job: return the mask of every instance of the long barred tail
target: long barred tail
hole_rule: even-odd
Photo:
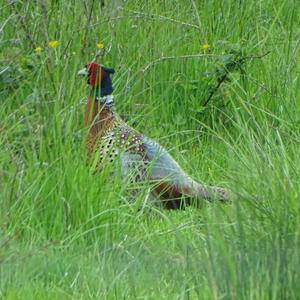
[[[227,202],[225,201],[230,201],[231,197],[229,190],[226,189],[221,187],[213,186],[207,186],[194,181],[193,182],[190,189],[190,195],[196,197],[200,197],[209,200],[217,200]]]
[[[159,196],[165,202],[167,207],[172,208],[179,208],[183,199],[185,198],[187,204],[196,203],[201,203],[205,200],[212,201],[231,202],[231,197],[230,192],[224,188],[213,186],[206,186],[201,184],[194,181],[189,177],[187,177],[184,183],[179,184],[175,184],[171,180],[163,179],[154,181],[154,188],[155,194]]]

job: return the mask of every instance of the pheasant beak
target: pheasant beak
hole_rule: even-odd
[[[77,73],[77,75],[82,76],[88,76],[89,74],[88,70],[86,67],[82,69]]]

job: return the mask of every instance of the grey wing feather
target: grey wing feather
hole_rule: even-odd
[[[197,197],[210,198],[215,196],[226,199],[227,195],[222,195],[225,191],[216,187],[212,187],[201,184],[192,179],[190,176],[185,173],[179,165],[166,150],[154,141],[148,138],[144,138],[143,141],[146,151],[148,159],[151,161],[149,171],[150,179],[155,180],[167,182],[172,186],[176,188],[180,192],[188,196]]]
[[[144,144],[147,156],[150,162],[149,173],[151,179],[158,180],[164,179],[165,180],[172,181],[175,185],[186,184],[191,183],[192,179],[184,172],[178,164],[166,150],[153,140],[143,137],[143,144]]]
[[[145,149],[146,158],[150,165],[145,165],[145,157],[139,154],[125,154],[121,155],[122,167],[124,173],[126,174],[131,169],[140,179],[144,179],[146,177],[153,181],[158,181],[167,183],[178,191],[187,196],[207,198],[218,198],[221,200],[228,200],[229,196],[228,192],[224,189],[212,186],[207,186],[196,181],[186,174],[179,165],[165,149],[156,142],[146,137],[142,137],[142,142]]]

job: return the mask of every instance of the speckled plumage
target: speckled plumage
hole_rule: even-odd
[[[93,124],[89,131],[87,141],[87,146],[89,155],[91,155],[96,152],[97,152],[99,160],[99,165],[108,155],[111,162],[119,153],[121,149],[124,152],[141,155],[142,157],[145,156],[145,147],[142,141],[142,135],[129,126],[123,121],[119,118],[112,108],[105,107],[101,107],[98,116],[97,115],[98,120]]]

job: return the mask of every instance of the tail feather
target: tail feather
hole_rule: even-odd
[[[199,183],[195,181],[193,181],[191,186],[186,190],[184,190],[188,192],[185,194],[198,198],[203,198],[209,200],[229,201],[231,197],[230,196],[230,192],[226,189],[221,187],[213,186],[206,186]]]
[[[154,186],[154,190],[156,194],[166,201],[168,200],[172,201],[177,200],[181,200],[184,198],[189,199],[186,204],[190,204],[192,202],[202,202],[202,200],[208,200],[210,201],[215,200],[225,202],[229,202],[231,198],[230,193],[227,189],[219,187],[213,186],[205,186],[187,177],[189,184],[185,183],[186,184],[175,184],[170,181],[166,181],[162,180],[160,181],[156,181],[156,184]]]

